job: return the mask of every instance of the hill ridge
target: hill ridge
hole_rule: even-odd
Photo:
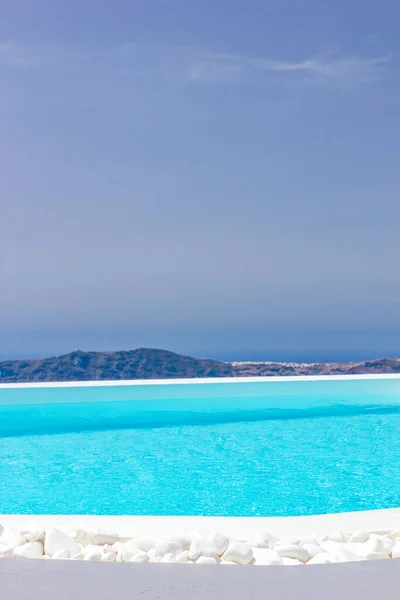
[[[66,354],[37,359],[8,360],[0,362],[0,383],[14,383],[107,380],[151,379],[221,377],[321,375],[379,373],[400,373],[400,358],[384,358],[355,362],[317,363],[234,361],[230,362],[203,358],[196,358],[161,349],[139,348],[133,350],[100,352],[76,350]]]

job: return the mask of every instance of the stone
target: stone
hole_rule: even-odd
[[[229,538],[223,534],[218,532],[215,532],[211,539],[212,543],[216,546],[218,556],[222,556],[224,552],[225,552],[229,545]]]
[[[282,557],[282,561],[284,566],[296,566],[305,564],[302,561],[288,557]]]
[[[348,550],[342,547],[336,551],[335,556],[335,562],[352,562],[361,561],[365,558]]]
[[[139,549],[145,552],[149,552],[148,551],[156,548],[158,541],[156,537],[150,536],[145,536],[147,537],[143,537],[135,538],[134,542]]]
[[[70,554],[72,556],[81,552],[81,546],[76,541],[71,538],[66,534],[60,530],[55,528],[51,528],[45,530],[45,539],[44,546],[45,554],[52,557],[54,553],[60,550],[67,550]]]
[[[390,559],[389,555],[385,554],[387,553],[377,552],[373,552],[366,555],[365,554],[365,559],[368,560],[375,560]]]
[[[279,541],[276,537],[272,535],[267,532],[259,532],[253,536],[249,543],[251,547],[258,548],[271,548]]]
[[[370,534],[364,531],[357,531],[353,533],[349,537],[348,542],[349,544],[354,543],[364,543],[368,541],[370,537]]]
[[[44,528],[39,524],[34,522],[31,522],[21,529],[20,533],[24,537],[27,542],[44,542],[44,538],[45,532]]]
[[[209,540],[202,538],[204,539],[196,539],[192,540],[189,550],[189,560],[197,560],[200,556],[215,557],[219,555],[217,548],[213,541]]]
[[[168,553],[164,555],[163,555],[160,561],[162,563],[172,563],[176,562],[176,558],[174,557],[172,553]]]
[[[118,557],[121,556],[121,561],[125,562],[129,562],[133,556],[137,554],[142,551],[136,546],[136,542],[134,540],[130,540],[130,541],[122,543],[114,544],[113,547],[114,550],[117,549],[117,562],[119,562]]]
[[[55,552],[51,558],[54,559],[69,559],[70,557],[70,553],[68,550],[64,549],[63,550],[59,550]]]
[[[393,529],[389,534],[392,539],[396,541],[400,540],[400,527]]]
[[[327,535],[327,540],[340,543],[344,543],[348,541],[349,537],[349,535],[343,532],[333,532]]]
[[[330,553],[326,552],[322,553],[320,553],[316,555],[307,562],[306,565],[326,564],[330,564],[335,562],[335,560]]]
[[[282,559],[277,553],[274,549],[266,548],[253,548],[253,554],[254,564],[258,566],[258,565],[263,566],[282,566],[283,564]]]
[[[223,556],[224,561],[228,561],[244,565],[250,563],[253,557],[253,552],[251,547],[247,544],[243,542],[234,542],[229,544],[229,545]]]
[[[111,545],[120,540],[119,533],[113,532],[104,531],[100,529],[91,530],[78,529],[76,532],[76,539],[82,546],[95,545],[104,545],[106,544]]]
[[[82,552],[80,552],[76,554],[72,556],[71,555],[71,560],[83,560],[84,558],[84,553]]]
[[[177,542],[167,541],[157,543],[155,550],[155,556],[161,558],[168,554],[172,554],[173,557],[175,557],[183,551],[181,544]]]
[[[177,555],[176,558],[176,562],[181,563],[188,563],[189,561],[189,552],[188,550],[184,550],[184,551]]]
[[[0,537],[0,545],[3,544],[3,545],[12,546],[15,548],[22,545],[26,543],[26,539],[24,537],[19,531],[9,528],[5,528],[2,533]]]
[[[12,545],[1,544],[0,547],[0,558],[13,558],[14,556],[13,554],[14,550],[14,546]]]
[[[374,534],[370,536],[368,541],[364,543],[364,555],[375,553],[382,553],[387,555],[391,554],[392,551],[395,544],[394,540],[389,536],[379,536]]]
[[[392,549],[392,558],[400,558],[400,541],[398,542],[396,542]]]
[[[150,560],[148,555],[147,552],[140,550],[140,551],[130,558],[129,562],[140,563],[150,562],[148,561]]]
[[[343,545],[340,543],[331,541],[327,540],[328,541],[321,542],[320,545],[326,552],[335,552]]]
[[[100,559],[104,562],[114,562],[116,561],[117,553],[114,551],[103,552],[102,559]]]
[[[201,556],[196,560],[195,564],[198,565],[214,565],[218,564],[216,559],[210,556]]]
[[[306,563],[310,557],[306,549],[296,545],[291,545],[278,545],[274,548],[278,555],[282,557],[295,559],[301,561],[302,563]]]
[[[102,561],[103,555],[102,547],[100,546],[93,545],[89,545],[84,548],[83,552],[85,561]]]
[[[179,534],[168,537],[167,541],[175,542],[180,544],[183,550],[189,550],[191,542],[195,539],[199,539],[201,537],[194,532],[191,534]]]
[[[152,549],[148,551],[148,554],[150,562],[157,562],[161,559],[160,558],[155,556],[155,549]]]
[[[35,559],[41,559],[43,556],[43,546],[41,542],[29,542],[15,548],[13,554],[16,558]]]
[[[315,543],[313,544],[305,544],[304,547],[307,551],[310,558],[312,558],[318,554],[324,553],[325,551],[321,546]]]

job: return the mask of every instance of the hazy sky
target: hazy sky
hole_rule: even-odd
[[[62,353],[74,349],[125,349],[149,346],[214,357],[293,359],[363,358],[400,354],[400,9],[398,0],[63,0],[0,0],[0,285],[0,357]]]

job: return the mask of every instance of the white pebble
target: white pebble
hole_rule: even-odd
[[[392,530],[389,535],[390,535],[391,538],[396,541],[400,540],[400,528],[396,528]]]
[[[308,561],[310,557],[306,549],[296,545],[279,545],[275,546],[275,550],[282,558],[284,557],[289,558],[296,559],[304,563]]]
[[[104,562],[114,562],[116,561],[117,553],[114,551],[105,551],[103,555],[101,560]]]
[[[350,538],[348,539],[348,543],[364,543],[368,541],[370,537],[370,534],[364,531],[356,531],[350,535]]]
[[[225,552],[229,545],[229,538],[225,535],[221,533],[217,532],[212,536],[212,541],[215,546],[216,547],[218,556],[222,556],[224,552]]]
[[[201,537],[195,532],[191,532],[193,533],[183,534],[183,533],[171,536],[168,537],[166,541],[168,541],[175,542],[180,544],[183,550],[189,550],[190,546],[191,543],[193,539],[198,539]]]
[[[32,522],[27,525],[21,529],[21,534],[27,542],[44,542],[44,536],[45,532],[44,529],[40,524]]]
[[[400,558],[400,541],[398,542],[396,542],[392,549],[392,558]]]
[[[158,541],[156,537],[151,536],[147,536],[145,537],[135,538],[134,542],[137,547],[138,548],[143,551],[146,552],[156,548]]]
[[[275,550],[267,548],[253,548],[253,552],[254,564],[258,566],[258,565],[263,566],[279,566],[283,565],[282,559]]]
[[[348,550],[342,547],[340,548],[339,548],[335,554],[335,562],[352,562],[361,561],[365,558]]]
[[[11,558],[13,557],[14,547],[13,545],[0,544],[0,558]]]
[[[213,557],[218,556],[218,551],[216,545],[212,541],[205,539],[193,539],[190,545],[189,552],[189,556],[190,560],[195,560],[202,556]]]
[[[324,552],[316,555],[307,562],[306,565],[326,564],[330,564],[335,562],[335,560],[333,556],[329,553],[328,552]]]
[[[119,562],[120,561],[129,562],[133,556],[137,554],[140,550],[136,545],[135,540],[131,540],[123,543],[117,543],[112,546],[114,550],[117,550],[117,560]],[[120,560],[118,560],[118,557],[120,557]]]
[[[343,532],[334,532],[327,535],[327,540],[340,543],[344,543],[348,541],[349,537],[348,535]]]
[[[365,555],[373,553],[382,553],[388,555],[391,553],[395,544],[394,540],[388,536],[380,536],[373,534],[369,539],[364,545],[364,553]]]
[[[16,558],[37,559],[41,559],[43,555],[43,546],[41,542],[29,542],[15,548],[13,554]]]
[[[282,562],[284,566],[293,566],[302,565],[305,564],[301,561],[300,560],[288,557],[282,557]]]
[[[94,545],[102,545],[106,544],[111,545],[118,541],[120,539],[118,533],[114,532],[110,532],[104,531],[100,529],[90,530],[78,529],[75,536],[77,541],[83,546]]]
[[[279,541],[276,537],[272,535],[267,532],[261,532],[254,535],[250,541],[250,545],[255,548],[271,548]]]
[[[160,561],[162,563],[174,563],[176,562],[176,558],[174,557],[172,553],[168,553],[163,556],[162,557]]]
[[[5,528],[2,533],[0,537],[0,544],[11,546],[15,548],[22,545],[26,543],[26,539],[19,531],[9,528]]]
[[[177,555],[176,557],[176,561],[179,563],[188,563],[189,561],[189,552],[188,550],[184,550],[184,551]]]
[[[76,541],[71,538],[66,534],[60,530],[55,528],[50,529],[46,529],[45,534],[45,541],[44,546],[45,554],[51,556],[58,550],[67,550],[70,554],[72,556],[80,552],[82,547]]]
[[[148,560],[150,560],[147,552],[140,550],[139,552],[130,558],[129,562],[140,563],[145,563],[150,561]]]
[[[103,557],[102,547],[94,545],[89,545],[84,548],[83,554],[84,552],[84,560],[87,561],[101,561]]]
[[[306,551],[307,551],[310,558],[312,558],[318,554],[324,553],[325,551],[321,546],[315,543],[313,544],[305,544],[304,547]]]
[[[210,556],[201,556],[196,560],[195,564],[197,565],[201,564],[202,565],[213,565],[218,564],[216,559]]]
[[[379,552],[373,552],[369,554],[368,554],[365,556],[366,560],[378,560],[387,559],[391,558],[385,553]]]
[[[234,542],[230,543],[226,551],[223,555],[224,561],[228,561],[243,565],[250,563],[253,557],[253,552],[251,548],[248,544],[241,542]]]
[[[177,542],[167,541],[158,543],[155,549],[155,557],[163,557],[168,554],[171,554],[174,558],[183,551],[181,544]]]
[[[70,557],[70,553],[68,550],[64,549],[63,549],[55,552],[51,558],[56,560],[59,559],[69,559]]]
[[[155,549],[150,549],[147,554],[148,554],[150,562],[159,562],[160,558],[155,556]]]

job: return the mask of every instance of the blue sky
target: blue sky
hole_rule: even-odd
[[[2,165],[0,251],[0,357],[41,356],[75,349],[126,349],[141,346],[162,347],[192,354],[226,358],[319,360],[362,358],[400,354],[400,168],[399,4],[395,1],[215,0],[41,1],[2,0],[0,30],[0,159]]]

